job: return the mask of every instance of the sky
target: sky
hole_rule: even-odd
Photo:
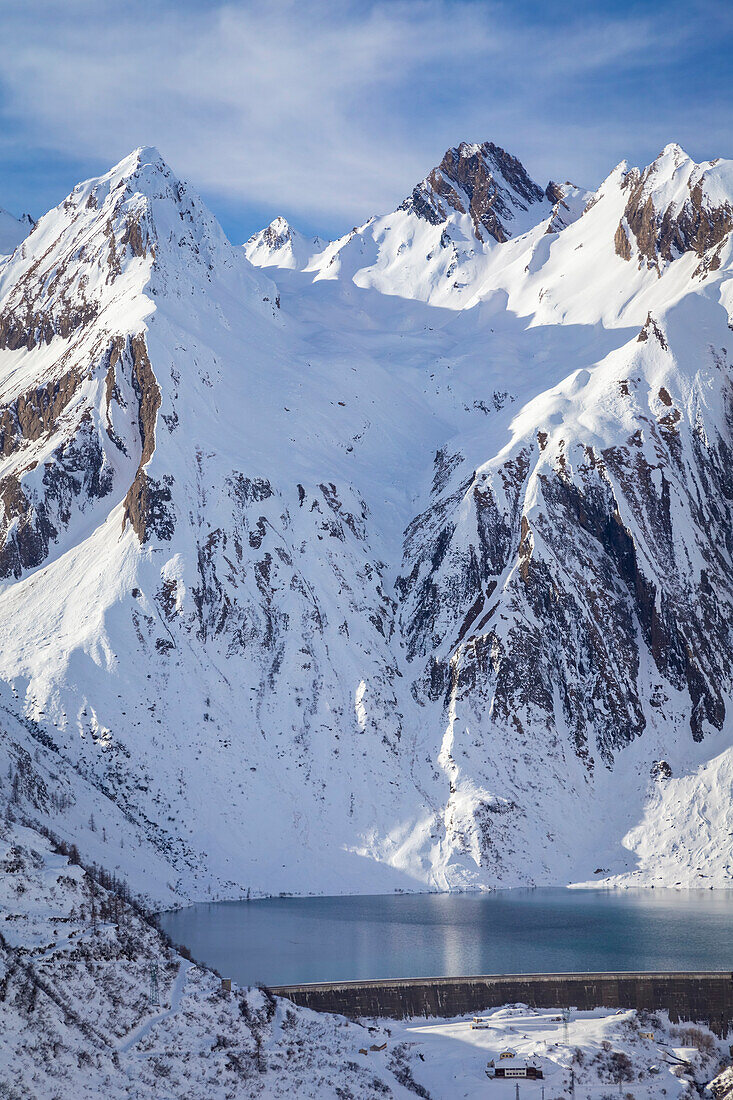
[[[725,0],[394,0],[37,0],[2,0],[0,7],[0,205],[18,215],[26,211],[37,217],[62,200],[79,180],[101,174],[138,145],[156,145],[175,173],[191,181],[236,244],[280,214],[305,232],[335,237],[374,214],[393,210],[449,148],[465,141],[492,141],[516,155],[542,186],[551,178],[594,188],[621,159],[644,166],[670,141],[678,141],[696,160],[733,156],[733,4]]]

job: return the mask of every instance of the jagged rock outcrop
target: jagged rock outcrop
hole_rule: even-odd
[[[458,147],[448,150],[440,164],[416,187],[402,205],[402,209],[412,212],[434,225],[444,224],[452,212],[470,215],[477,239],[483,241],[488,236],[501,244],[512,236],[512,223],[518,210],[524,212],[542,201],[545,195],[542,189],[531,179],[520,161],[489,141],[479,145],[462,142]]]
[[[557,184],[551,180],[545,191],[546,198],[552,203],[552,212],[546,230],[547,234],[560,232],[574,222],[583,212],[591,196],[589,192],[584,191],[568,181],[563,184]]]
[[[632,259],[632,239],[635,243],[640,262],[658,268],[661,263],[670,261],[686,252],[693,252],[702,260],[705,254],[717,249],[733,229],[733,204],[726,188],[728,170],[725,162],[713,161],[697,166],[679,146],[673,144],[666,147],[655,161],[642,173],[630,173],[626,185],[629,194],[622,220],[616,232],[616,251],[626,260]],[[716,252],[708,258],[705,269],[716,270],[720,263],[720,254]]]
[[[318,237],[308,238],[292,228],[284,217],[278,216],[263,230],[253,235],[243,247],[248,259],[257,266],[287,268],[303,268],[324,248],[327,242]]]
[[[161,401],[161,394],[151,366],[144,337],[138,334],[130,340],[129,348],[132,361],[131,380],[138,404],[138,428],[141,447],[140,461],[132,484],[125,498],[123,524],[129,521],[142,544],[146,541],[152,529],[159,538],[169,541],[173,534],[174,522],[168,507],[172,499],[169,484],[173,480],[169,474],[164,485],[151,479],[145,470],[155,450],[156,421]],[[109,373],[106,382],[109,387],[110,379]]]

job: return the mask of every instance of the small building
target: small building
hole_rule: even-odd
[[[471,1024],[471,1029],[489,1029],[491,1025],[490,1018],[486,1017],[473,1017]]]
[[[543,1079],[544,1076],[542,1068],[529,1064],[524,1065],[510,1066],[487,1066],[486,1073],[490,1078],[500,1078]]]

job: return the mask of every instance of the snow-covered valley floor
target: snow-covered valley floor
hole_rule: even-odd
[[[252,1097],[304,1097],[326,1100],[492,1098],[514,1100],[517,1082],[490,1080],[485,1071],[490,1060],[505,1066],[537,1065],[544,1072],[542,1081],[519,1081],[521,1099],[551,1100],[572,1094],[578,1099],[617,1096],[663,1099],[695,1095],[728,1066],[728,1044],[700,1025],[671,1024],[666,1015],[604,1009],[570,1013],[566,1033],[559,1006],[539,1010],[516,1004],[487,1012],[488,1028],[472,1029],[470,1020],[350,1020],[297,1007],[263,988],[223,990],[218,975],[193,963],[165,939],[130,899],[125,888],[94,868],[86,870],[33,828],[15,822],[12,808],[0,823],[0,1097],[7,1100],[234,1100]],[[156,966],[159,1005],[151,1004],[151,967]],[[725,1073],[715,1100],[725,1097]]]

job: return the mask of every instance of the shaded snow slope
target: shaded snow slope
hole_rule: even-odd
[[[255,268],[154,149],[138,150],[102,178],[85,182],[44,219],[0,271],[0,691],[7,762],[34,814],[91,854],[101,826],[120,840],[108,865],[160,904],[249,894],[446,889],[583,881],[727,885],[729,834],[733,393],[730,362],[731,260],[726,162],[698,166],[669,148],[643,174],[619,165],[591,197],[568,184],[539,188],[513,158],[489,145],[455,149],[399,209],[301,262],[300,240],[284,222],[247,249],[268,272]],[[639,206],[659,246],[653,263],[635,235],[619,250],[618,226]],[[459,234],[465,249],[459,293],[447,258]]]

